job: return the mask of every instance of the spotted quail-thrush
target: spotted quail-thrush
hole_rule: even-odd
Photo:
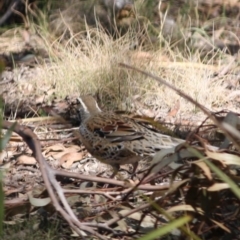
[[[80,110],[81,125],[80,126],[80,137],[83,144],[90,153],[99,160],[107,164],[110,164],[115,169],[119,169],[119,165],[128,164],[132,164],[135,170],[139,160],[147,158],[152,158],[154,154],[162,149],[171,148],[179,144],[184,142],[184,140],[176,138],[156,132],[148,128],[133,118],[116,114],[112,112],[102,112],[97,103],[91,95],[80,96],[79,100],[82,106]]]

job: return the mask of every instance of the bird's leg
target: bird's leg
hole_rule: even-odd
[[[110,177],[112,180],[114,178],[119,171],[120,167],[118,164],[113,164],[115,165],[111,165],[113,169],[113,172],[111,176]]]
[[[120,168],[121,167],[117,164],[113,164],[115,165],[111,165],[113,169],[113,173],[111,174],[110,179],[113,179],[116,175],[118,172]],[[108,188],[109,186],[109,184],[104,184],[103,188]]]
[[[134,162],[136,163],[132,163],[133,169],[131,175],[131,179],[134,179],[132,178],[136,175],[136,171],[138,166],[138,162]]]

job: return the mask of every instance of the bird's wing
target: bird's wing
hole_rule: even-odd
[[[107,139],[111,142],[131,141],[133,140],[142,139],[144,135],[144,133],[135,128],[134,122],[132,122],[128,119],[123,118],[116,116],[106,116],[100,115],[97,117],[93,118],[89,121],[88,126],[94,133],[103,138]]]

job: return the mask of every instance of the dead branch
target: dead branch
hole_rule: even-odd
[[[8,8],[4,15],[0,18],[0,26],[4,24],[14,11],[14,8],[19,4],[21,0],[14,0]]]

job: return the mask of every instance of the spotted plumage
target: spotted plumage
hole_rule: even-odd
[[[164,148],[171,148],[185,141],[171,137],[154,131],[140,124],[139,120],[125,116],[118,115],[112,112],[102,112],[94,98],[89,95],[79,97],[82,107],[80,110],[81,123],[80,128],[80,135],[82,143],[91,154],[99,160],[116,168],[124,164],[131,164],[136,165],[141,159],[148,158],[152,158],[154,154]]]

